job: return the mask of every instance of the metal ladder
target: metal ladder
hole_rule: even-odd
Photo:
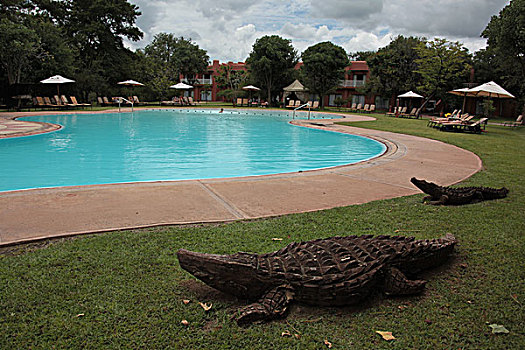
[[[117,100],[118,98],[119,110],[119,114],[121,111],[121,105],[122,101],[125,101],[131,104],[131,108],[133,113],[134,103],[134,102],[122,97],[118,97]]]
[[[298,107],[294,108],[293,113],[293,118],[291,119],[295,119],[295,112],[300,109],[304,107],[308,107],[308,121],[310,118],[311,107],[309,103],[306,103]]]

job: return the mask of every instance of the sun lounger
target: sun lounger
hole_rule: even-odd
[[[351,112],[354,111],[358,110],[357,109],[357,105],[356,103],[352,103],[351,107],[349,109]]]
[[[313,101],[313,104],[311,108],[314,109],[318,109],[319,107],[319,101]]]
[[[43,108],[49,108],[55,106],[51,104],[47,104],[42,97],[38,96],[36,97],[35,98],[36,102],[35,106]]]
[[[246,99],[242,99],[242,102],[243,106],[249,106],[249,103],[247,97]]]
[[[70,96],[70,99],[72,103],[72,105],[82,107],[87,107],[91,106],[91,103],[79,103],[76,98],[76,96]],[[62,97],[65,98],[65,96]]]
[[[237,107],[242,106],[242,98],[237,98],[236,101],[235,106]]]
[[[369,113],[369,104],[365,104],[363,109],[360,111],[363,113]]]
[[[295,104],[295,100],[289,100],[289,101],[288,105],[284,106],[287,108],[294,108]]]
[[[355,110],[355,112],[361,112],[363,109],[362,104],[358,104]]]
[[[187,97],[188,105],[192,106],[196,105],[196,104],[193,99],[193,97],[189,96],[191,97]]]
[[[515,122],[507,122],[502,125],[505,126],[509,126],[514,127],[521,126],[525,125],[523,117],[523,115],[519,115],[516,120]]]
[[[58,108],[61,106],[51,101],[52,100],[48,97],[46,96],[44,97],[43,98],[44,104],[50,107],[54,107]]]
[[[388,112],[387,111],[386,116],[395,116],[397,112],[398,107],[394,107],[393,111],[392,112]]]
[[[474,123],[469,121],[475,116],[469,116],[462,121],[443,122],[439,124],[439,129],[442,131],[468,132],[476,133],[480,133],[484,130],[487,123],[488,118],[482,118]]]
[[[375,104],[371,104],[373,105],[370,105],[369,112],[367,113],[371,113],[374,112],[376,107]]]

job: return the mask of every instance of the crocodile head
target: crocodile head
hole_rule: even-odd
[[[412,177],[410,181],[423,192],[427,194],[432,195],[438,191],[441,187],[438,185],[434,183],[425,181],[426,180],[420,180],[414,177]]]
[[[257,273],[256,264],[256,255],[247,253],[239,253],[232,255],[226,255],[210,254],[194,252],[184,249],[180,249],[177,253],[178,259],[181,267],[205,283],[225,293],[234,295],[240,298],[249,299],[254,299],[259,297],[266,291],[272,287],[269,283],[264,281]]]
[[[445,236],[437,239],[423,240],[417,240],[406,246],[406,250],[400,252],[401,256],[397,265],[403,270],[410,273],[416,273],[423,270],[441,265],[447,260],[454,250],[457,241],[453,234],[447,233]]]

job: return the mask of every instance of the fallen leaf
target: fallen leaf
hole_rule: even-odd
[[[330,342],[326,339],[325,338],[324,343],[328,348],[332,348],[332,343]]]
[[[380,334],[384,340],[391,341],[389,340],[393,340],[397,339],[392,335],[392,332],[384,331],[376,331],[376,333]]]
[[[490,324],[488,325],[491,329],[492,327],[492,333],[495,334],[507,334],[510,332],[502,325],[494,324]]]
[[[82,317],[86,315],[83,313],[79,313],[81,314],[77,314],[76,317]]]
[[[189,322],[186,320],[182,320],[181,323],[182,325],[187,326],[189,325]]]
[[[200,306],[204,309],[205,312],[209,311],[212,307],[212,306],[211,302],[209,305],[205,303],[199,302]]]
[[[280,238],[272,238],[272,241],[281,241],[284,239]]]
[[[300,339],[301,338],[300,334],[295,333],[294,336],[296,339]]]
[[[190,303],[192,301],[187,299],[186,299],[182,301],[184,302],[183,303],[186,305]]]
[[[281,333],[281,337],[290,337],[292,336],[290,332],[290,331],[287,330]]]
[[[468,300],[467,302],[468,304],[472,304],[474,303],[470,300]]]

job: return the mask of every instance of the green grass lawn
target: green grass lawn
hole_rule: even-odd
[[[506,199],[458,207],[429,206],[421,204],[423,194],[316,212],[227,224],[161,228],[111,233],[60,240],[4,250],[0,258],[0,349],[52,348],[63,349],[87,348],[92,349],[326,349],[325,338],[336,349],[525,349],[525,219],[525,165],[523,154],[525,147],[525,128],[507,128],[489,125],[484,135],[446,133],[426,127],[426,121],[390,118],[378,115],[378,121],[353,123],[351,125],[423,136],[444,141],[473,151],[483,159],[484,169],[462,184],[510,188]],[[378,293],[360,306],[351,308],[317,308],[295,304],[286,320],[240,328],[229,317],[243,302],[227,297],[203,285],[179,267],[175,252],[180,248],[213,253],[231,253],[239,251],[266,252],[276,250],[291,242],[346,234],[399,234],[427,238],[442,236],[449,231],[459,240],[454,259],[447,265],[422,275],[429,280],[425,294],[413,297],[387,298]],[[510,334],[492,334],[488,324],[504,325]],[[378,330],[392,332],[396,340],[388,342],[376,334]],[[208,313],[199,306],[198,301],[214,304]],[[293,337],[281,337],[288,330]],[[188,320],[189,326],[182,325],[180,320]],[[191,299],[186,306],[182,299]],[[283,241],[272,241],[277,236]]]

